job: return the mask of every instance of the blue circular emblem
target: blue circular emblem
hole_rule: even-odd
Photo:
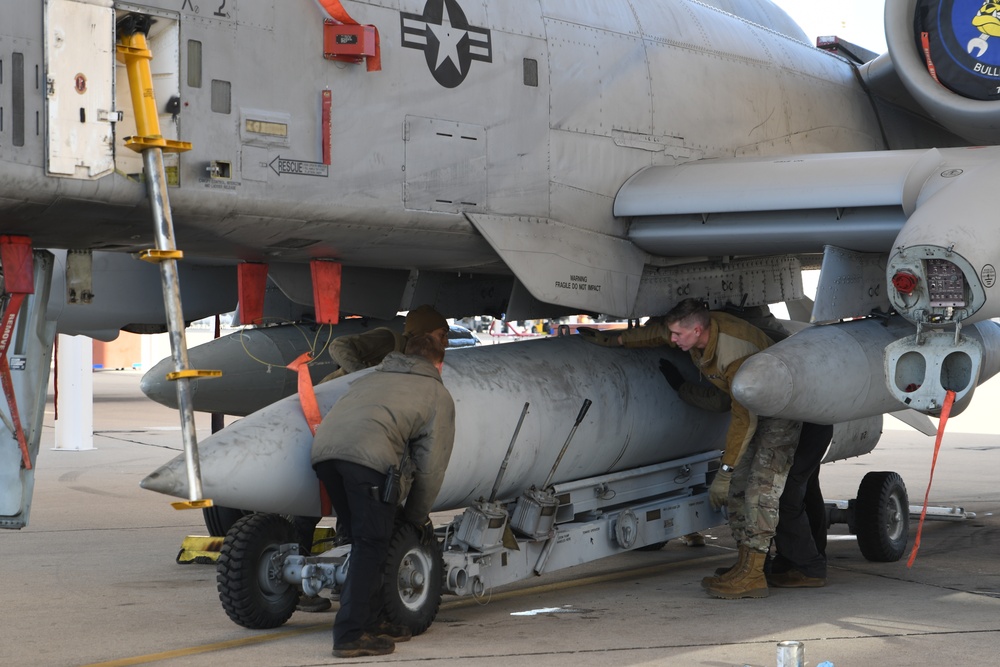
[[[915,16],[915,36],[918,48],[931,72],[942,85],[967,98],[983,100],[1000,99],[1000,2],[977,0],[918,0]]]

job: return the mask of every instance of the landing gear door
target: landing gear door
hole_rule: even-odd
[[[113,141],[115,52],[115,13],[111,0],[45,0],[46,168],[47,175],[91,180],[109,173],[114,169]]]

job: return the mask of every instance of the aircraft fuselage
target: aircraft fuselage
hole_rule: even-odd
[[[408,0],[398,3],[348,2],[344,6],[358,22],[378,27],[382,69],[324,59],[324,15],[313,1],[217,0],[151,0],[142,4],[114,2],[116,18],[138,11],[156,19],[149,36],[156,100],[164,136],[191,142],[194,148],[166,162],[178,242],[188,254],[281,262],[328,256],[354,266],[504,271],[494,252],[466,219],[471,214],[511,215],[560,221],[574,227],[622,238],[625,223],[613,216],[612,205],[620,184],[643,167],[709,157],[884,149],[871,104],[847,63],[777,31],[794,32],[794,25],[777,8],[753,17],[761,26],[696,2],[607,1],[591,11],[553,2]],[[8,61],[0,98],[7,120],[0,134],[0,232],[30,235],[38,247],[145,248],[150,235],[140,157],[122,144],[135,130],[127,78],[112,54],[86,61],[72,60],[72,48],[79,40],[113,41],[113,18],[96,25],[93,36],[72,29],[80,3],[60,0],[45,5],[1,0],[0,57]],[[115,125],[98,118],[109,110],[123,113]],[[80,137],[93,130],[99,139],[89,144]]]

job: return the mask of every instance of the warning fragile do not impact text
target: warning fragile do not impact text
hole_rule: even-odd
[[[589,284],[587,276],[581,275],[570,275],[568,281],[555,281],[554,286],[559,289],[600,292],[602,285]]]

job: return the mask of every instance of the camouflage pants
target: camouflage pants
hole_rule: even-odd
[[[758,422],[755,434],[733,472],[728,499],[729,525],[736,542],[757,551],[764,552],[768,550],[778,522],[779,502],[790,469],[801,432],[801,422],[781,419],[761,417]]]

